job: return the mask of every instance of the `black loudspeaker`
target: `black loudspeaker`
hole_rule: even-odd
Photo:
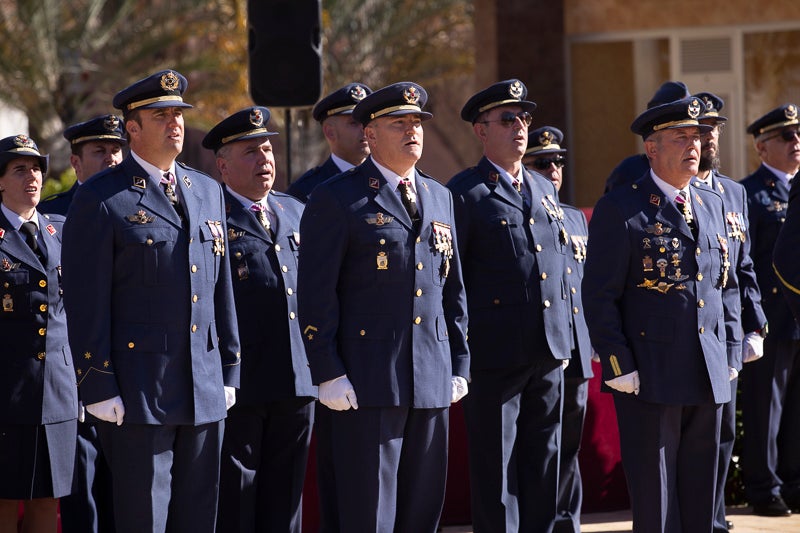
[[[322,86],[321,45],[321,0],[248,0],[248,37],[250,93],[253,100],[257,105],[281,107],[292,107],[311,106],[320,98]]]

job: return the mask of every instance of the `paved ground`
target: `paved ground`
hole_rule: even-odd
[[[752,515],[749,507],[728,508],[728,519],[734,523],[733,533],[800,533],[800,514],[784,518],[768,518]],[[581,533],[626,533],[632,531],[630,511],[620,511],[618,512],[588,514],[583,516]],[[442,533],[471,533],[472,529],[468,526],[449,526],[442,529]]]

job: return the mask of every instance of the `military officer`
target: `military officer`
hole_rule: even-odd
[[[720,440],[720,449],[715,502],[714,533],[724,533],[734,526],[725,517],[725,494],[727,475],[736,436],[736,394],[739,374],[743,362],[749,362],[763,355],[763,336],[766,330],[766,318],[760,303],[761,298],[750,254],[749,226],[746,193],[743,186],[719,172],[719,139],[727,118],[719,114],[725,102],[713,93],[703,92],[694,95],[704,105],[699,122],[713,127],[701,136],[701,154],[697,179],[692,181],[694,186],[705,186],[715,190],[722,196],[725,207],[728,252],[731,265],[728,281],[723,291],[723,300],[726,329],[726,341],[731,390],[731,401],[723,404]]]
[[[602,198],[595,207],[589,227],[589,247],[583,282],[583,297],[592,345],[601,359],[605,391],[613,390],[621,443],[622,460],[631,499],[634,530],[653,532],[709,532],[712,528],[720,427],[721,404],[731,400],[723,315],[722,290],[731,274],[722,197],[707,187],[689,187],[690,180],[697,174],[701,151],[700,136],[712,127],[698,122],[703,106],[699,99],[691,97],[645,110],[631,125],[631,131],[642,136],[651,169],[630,186],[616,188]]]
[[[606,180],[605,193],[620,185],[628,185],[642,176],[649,168],[649,161],[646,154],[636,154],[626,158],[617,165]],[[666,81],[662,84],[647,104],[647,109],[660,105],[691,96],[687,87],[683,82]]]
[[[762,304],[769,323],[769,333],[764,342],[764,357],[750,365],[742,378],[742,413],[744,430],[742,462],[746,495],[756,514],[764,516],[786,516],[792,511],[800,512],[800,428],[797,423],[800,411],[800,329],[780,289],[780,283],[771,265],[777,237],[787,216],[787,204],[789,197],[789,183],[800,167],[800,123],[796,104],[784,104],[770,111],[749,125],[747,132],[753,135],[755,148],[762,162],[756,171],[741,181],[747,191],[752,257],[762,297]]]
[[[46,213],[66,214],[77,187],[93,175],[109,167],[119,164],[123,158],[123,149],[127,143],[123,129],[124,125],[121,118],[113,114],[108,114],[95,117],[85,122],[72,125],[65,130],[63,136],[70,144],[71,153],[70,158],[70,163],[76,174],[76,181],[70,189],[47,198],[40,203],[39,210]],[[82,533],[91,530],[81,529]]]
[[[588,397],[588,380],[593,377],[592,366],[592,351],[581,298],[581,283],[586,255],[588,231],[586,219],[582,211],[572,206],[561,203],[564,214],[564,225],[569,237],[570,250],[566,257],[566,267],[572,322],[571,326],[574,346],[571,353],[570,364],[565,370],[559,467],[557,514],[554,531],[580,533],[580,514],[583,496],[580,470],[578,460]],[[534,168],[550,180],[559,192],[563,182],[563,171],[567,151],[563,146],[564,135],[557,127],[544,126],[528,132],[528,144],[523,161],[526,167]]]
[[[295,198],[272,189],[275,178],[275,161],[269,137],[278,134],[268,130],[270,111],[265,107],[252,107],[234,113],[213,127],[203,139],[203,146],[215,151],[217,167],[224,183],[228,229],[230,260],[242,353],[241,385],[237,393],[237,401],[228,414],[223,441],[217,530],[245,532],[266,531],[301,533],[302,529],[301,499],[313,423],[315,388],[312,384],[297,315],[297,258],[300,241],[299,227],[303,204]]]
[[[64,283],[70,343],[74,353],[80,395],[88,412],[101,420],[97,429],[111,468],[116,527],[119,532],[214,531],[221,444],[226,408],[232,405],[239,382],[239,344],[229,262],[224,256],[228,242],[222,189],[215,180],[174,160],[183,148],[184,130],[183,110],[192,107],[182,100],[188,81],[174,70],[163,70],[136,82],[113,97],[114,106],[123,111],[131,154],[120,164],[104,171],[77,188],[64,229]]]
[[[72,493],[60,499],[61,522],[64,533],[92,533],[114,531],[111,482],[109,469],[100,445],[93,417],[85,418],[85,410],[82,409],[78,432],[75,470]],[[123,157],[123,148],[126,144],[121,117],[108,113],[68,127],[63,134],[71,149],[70,162],[76,174],[76,182],[70,189],[42,201],[38,207],[39,212],[66,215],[74,194],[78,187],[91,176],[105,169],[119,164]]]
[[[473,526],[476,532],[550,531],[555,520],[558,480],[558,447],[561,425],[563,362],[569,358],[572,346],[565,260],[571,248],[555,186],[541,174],[529,172],[521,163],[528,141],[527,133],[535,103],[526,99],[527,89],[519,79],[510,79],[493,84],[472,96],[461,109],[461,118],[472,124],[473,131],[483,145],[485,155],[476,165],[454,176],[447,185],[454,195],[461,256],[470,318],[469,345],[472,356],[470,394],[463,405],[467,429]]]
[[[397,82],[367,96],[354,108],[353,115],[364,127],[372,155],[362,164],[319,185],[310,197],[302,217],[298,283],[299,314],[313,380],[319,384],[319,401],[331,409],[331,436],[340,531],[436,532],[444,498],[447,461],[448,407],[467,393],[469,354],[466,342],[466,303],[459,260],[452,196],[443,186],[414,167],[423,152],[423,121],[433,116],[423,110],[428,93],[414,82]]]
[[[313,189],[321,182],[337,174],[348,170],[362,163],[369,154],[369,147],[364,134],[363,125],[353,117],[353,110],[360,101],[373,91],[362,83],[354,82],[338,89],[320,100],[313,108],[312,115],[321,125],[324,137],[330,148],[330,155],[323,164],[310,169],[289,186],[287,192],[305,203]]]
[[[0,378],[0,525],[1,531],[17,531],[19,501],[25,505],[22,531],[40,533],[56,531],[58,499],[70,493],[75,459],[76,425],[78,405],[61,288],[61,245],[63,216],[41,214],[36,210],[48,161],[31,138],[25,135],[17,135],[0,139],[0,297],[2,304],[0,315],[0,337],[2,341],[3,372]]]

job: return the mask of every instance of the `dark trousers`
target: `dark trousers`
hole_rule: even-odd
[[[101,448],[96,428],[94,423],[78,423],[77,442],[73,482],[71,495],[60,498],[60,509],[62,529],[63,533],[115,533],[113,514],[111,477],[109,468]]]
[[[800,341],[773,339],[768,335],[764,344],[764,355],[761,359],[747,364],[741,378],[742,394],[743,441],[742,460],[746,497],[751,504],[764,502],[774,495],[794,496],[800,493],[800,414]]]
[[[224,426],[224,420],[196,426],[180,425],[148,425],[124,423],[120,426],[107,422],[97,423],[98,433],[112,473],[113,499],[116,528],[119,533],[186,533],[213,533],[215,529],[221,448]]]
[[[548,532],[552,530],[556,514],[563,387],[563,372],[560,361],[550,360],[541,363],[512,368],[492,370],[473,370],[469,393],[464,400],[464,409],[467,432],[473,526],[475,533]]]
[[[331,411],[331,438],[340,530],[349,533],[434,533],[437,528],[444,500],[447,462],[448,408],[420,409],[399,407],[373,408],[360,406],[358,410]]]
[[[627,481],[633,516],[633,528],[634,532],[659,533],[708,533],[712,528],[719,447],[721,405],[707,404],[691,406],[656,404],[638,400],[633,394],[613,393],[619,428],[622,461]]]
[[[314,422],[314,431],[316,442],[316,457],[317,481],[319,502],[320,528],[319,533],[339,533],[339,520],[337,508],[336,486],[332,453],[331,430],[331,410],[317,401]]]
[[[557,510],[558,514],[554,530],[559,533],[580,533],[580,514],[583,496],[581,475],[579,465],[579,454],[588,397],[588,380],[581,378],[566,378],[564,382],[564,391],[559,468],[559,478]]]
[[[738,378],[731,381],[731,401],[722,405],[719,452],[719,458],[715,502],[715,511],[713,527],[714,533],[724,533],[728,531],[726,523],[725,490],[730,462],[732,457],[736,434],[736,395],[738,382]]]
[[[302,495],[314,416],[314,400],[310,398],[293,398],[286,400],[267,403],[261,406],[235,405],[229,410],[223,439],[220,475],[220,491],[217,521],[217,532],[226,533],[302,533]]]

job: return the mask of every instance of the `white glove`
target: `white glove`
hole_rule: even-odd
[[[605,381],[605,384],[617,391],[625,393],[633,393],[638,396],[640,389],[640,383],[638,371],[632,371],[634,372],[619,376],[611,380]]]
[[[562,370],[566,370],[570,363],[570,359],[566,359],[562,360]]]
[[[742,345],[742,357],[745,364],[760,359],[763,355],[763,345],[764,339],[758,332],[750,332],[745,335]]]
[[[729,367],[729,381],[732,381],[738,377],[739,373],[737,369],[733,367]]]
[[[591,347],[592,353],[591,357],[592,361],[598,363],[600,362],[600,358],[599,354],[595,351],[593,347]]]
[[[451,376],[451,403],[455,403],[467,395],[468,391],[468,386],[467,381],[464,377],[458,376]]]
[[[226,410],[228,410],[235,404],[236,400],[236,388],[229,386],[224,386],[225,397],[226,405]]]
[[[125,412],[124,404],[120,396],[115,396],[113,398],[92,404],[86,405],[86,411],[87,411],[98,419],[109,422],[115,422],[118,426],[122,425]]]
[[[78,421],[82,423],[83,422],[85,422],[85,414],[86,410],[82,401],[79,400],[78,409]]]
[[[321,383],[318,390],[319,396],[319,401],[328,408],[338,411],[348,410],[352,406],[353,409],[358,409],[358,405],[356,395],[353,386],[345,374],[334,379]]]

